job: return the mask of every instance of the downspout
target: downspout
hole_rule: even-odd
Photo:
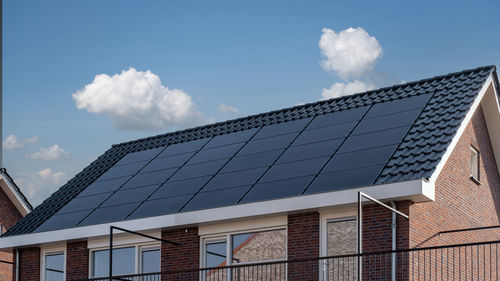
[[[20,281],[19,276],[19,272],[20,272],[19,268],[19,264],[20,258],[19,249],[16,248],[16,262],[15,260],[16,271],[15,273],[16,277],[15,279],[16,281]]]
[[[394,212],[392,212],[392,251],[395,251],[397,247],[396,241],[397,229],[397,219],[396,215],[398,215]],[[392,281],[396,281],[396,262],[397,262],[396,258],[396,253],[394,252],[390,255],[392,256],[391,269],[391,279]],[[392,208],[396,209],[396,203],[393,201],[390,202]]]

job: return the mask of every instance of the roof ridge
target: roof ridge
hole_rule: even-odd
[[[283,108],[262,113],[248,115],[246,116],[208,124],[174,131],[138,139],[127,141],[112,145],[112,147],[117,147],[121,146],[154,139],[157,138],[178,135],[186,133],[231,123],[242,121],[247,119],[256,118],[267,115],[271,115],[289,110],[295,110],[301,108],[305,108],[324,104],[345,99],[355,98],[360,96],[384,91],[392,89],[403,88],[412,85],[434,80],[441,79],[447,77],[460,75],[485,69],[492,69],[489,71],[494,71],[497,67],[494,65],[487,65],[478,67],[436,76],[432,77],[389,86],[339,97],[307,103],[306,104]]]

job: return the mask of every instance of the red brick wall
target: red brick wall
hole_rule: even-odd
[[[288,215],[288,227],[287,254],[289,260],[315,257],[319,257],[319,225],[320,221],[318,212],[310,212],[308,213],[294,214]],[[296,280],[318,280],[319,272],[318,263],[316,260],[311,262],[304,262],[293,264],[289,264],[287,273],[289,281]]]
[[[10,200],[3,190],[0,187],[0,226],[1,224],[4,232],[9,228],[16,224],[18,220],[21,220],[22,216],[17,209]],[[3,263],[0,263],[0,280],[12,280],[12,265]],[[0,251],[0,260],[9,261],[13,262],[13,254],[10,252],[6,252]]]
[[[87,247],[87,241],[79,241],[75,242],[68,242],[66,252],[67,256],[66,261],[66,280],[70,281],[72,280],[83,279],[88,278],[89,258],[89,251]]]
[[[179,246],[167,243],[162,243],[161,250],[161,268],[162,272],[189,269],[194,269],[199,268],[199,256],[200,258],[199,249],[200,249],[198,231],[198,227],[193,227],[189,228],[185,228],[162,231],[162,239],[179,243]],[[181,280],[189,278],[193,278],[197,279],[198,273],[195,272],[188,274],[190,276],[171,275],[162,277],[162,279],[168,278],[168,280]]]
[[[20,261],[19,266],[20,264],[19,273],[20,281],[31,281],[40,280],[40,259],[41,253],[40,248],[36,247],[26,248],[20,249]]]
[[[410,247],[416,247],[496,240],[500,239],[500,229],[445,234],[437,236],[438,231],[496,225],[500,225],[500,178],[491,145],[482,109],[480,107],[475,113],[444,167],[436,182],[436,191],[435,202],[419,203],[410,207]],[[480,186],[470,179],[470,149],[471,145],[480,151]]]

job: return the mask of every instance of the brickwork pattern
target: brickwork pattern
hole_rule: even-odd
[[[40,273],[41,261],[40,263],[41,253],[40,248],[36,247],[26,248],[20,249],[19,276],[20,281],[36,281],[40,280]],[[13,269],[15,273],[15,266]]]
[[[289,260],[305,258],[319,257],[319,225],[320,221],[318,212],[311,212],[309,213],[294,214],[288,215],[288,227],[287,254]],[[318,280],[318,274],[319,270],[317,261],[313,262],[307,263],[288,264],[288,280],[291,281],[299,280],[304,281],[308,280],[309,281]]]
[[[162,239],[179,243],[181,245],[177,246],[169,243],[162,243],[161,250],[161,268],[162,272],[167,272],[179,270],[194,269],[199,268],[199,259],[200,255],[199,250],[200,248],[198,231],[198,227],[193,227],[189,228],[185,228],[162,231]],[[170,276],[165,276],[171,279]]]
[[[75,280],[88,278],[89,274],[88,272],[89,266],[89,253],[87,241],[77,241],[75,242],[68,242],[66,252],[67,257],[66,260],[66,281]]]
[[[22,217],[20,213],[10,200],[4,191],[0,188],[0,224],[2,227],[2,232],[4,232],[11,227],[17,223]],[[12,280],[13,277],[12,272],[12,265],[3,263],[0,263],[0,280]],[[0,251],[0,260],[14,262],[14,256],[12,252],[8,252]]]

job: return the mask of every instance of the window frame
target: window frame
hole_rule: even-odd
[[[141,274],[142,268],[142,256],[141,254],[143,250],[147,250],[158,249],[160,250],[160,256],[161,254],[161,243],[155,242],[150,242],[148,243],[129,243],[131,244],[124,243],[120,243],[120,245],[113,245],[113,249],[127,248],[134,247],[134,272],[130,274]],[[107,276],[93,276],[94,254],[95,251],[109,250],[109,246],[103,246],[99,247],[89,249],[89,263],[88,274],[89,278],[94,278],[105,277]],[[161,257],[160,259],[160,265],[161,263]]]
[[[470,178],[475,182],[479,184],[480,182],[480,151],[473,146],[471,144],[470,149],[470,153],[471,151],[469,162],[469,166]],[[475,164],[474,166],[473,160],[473,156],[475,159]],[[474,175],[473,170],[474,172],[474,169],[477,174],[478,175]]]
[[[327,250],[328,245],[327,240],[328,223],[338,221],[342,221],[348,219],[353,219],[357,222],[358,219],[356,209],[349,209],[347,210],[339,210],[324,212],[320,212],[320,256],[323,257],[327,256]],[[356,241],[358,237],[358,231],[356,228]],[[358,251],[356,243],[356,252]]]
[[[249,265],[262,262],[284,261],[287,260],[288,253],[288,249],[287,245],[288,241],[288,229],[286,225],[281,225],[283,226],[278,226],[258,228],[249,229],[234,231],[230,231],[222,234],[218,234],[206,235],[200,236],[200,268],[206,268],[205,252],[206,254],[206,246],[207,242],[226,241],[226,266],[232,265],[232,236],[240,234],[253,233],[271,231],[284,230],[286,234],[285,237],[285,257],[278,259],[273,259],[261,261],[250,262],[246,262],[238,263],[238,265]]]
[[[45,267],[46,259],[45,259],[47,255],[51,255],[62,254],[63,256],[63,281],[67,280],[66,279],[66,275],[67,251],[65,246],[56,246],[52,247],[42,248],[41,252],[40,269],[40,280],[43,281],[50,281],[45,279]]]

